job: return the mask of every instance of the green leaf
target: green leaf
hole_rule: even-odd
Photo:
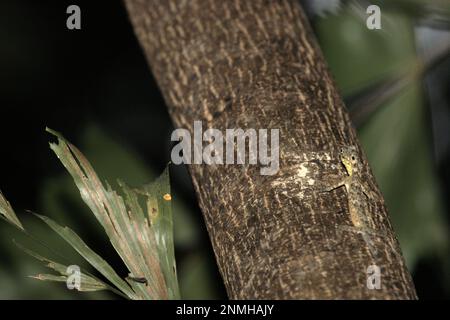
[[[41,215],[35,215],[42,220],[65,240],[85,259],[97,270],[119,289],[131,299],[136,299],[136,295],[125,281],[119,277],[112,267],[102,258],[86,245],[84,241],[74,232],[70,228],[61,226],[49,218]]]
[[[46,267],[54,270],[59,273],[59,275],[47,274],[40,274],[33,276],[29,276],[32,278],[45,281],[67,282],[68,277],[72,274],[68,274],[68,266],[55,262],[36,253],[22,246],[14,241],[17,247],[29,255],[38,260],[45,263]],[[79,291],[84,292],[88,292],[104,290],[110,290],[114,292],[118,293],[116,290],[97,278],[84,272],[80,272],[80,284]]]
[[[82,274],[81,275],[80,287],[77,290],[81,292],[90,292],[103,290],[107,290],[107,287],[95,281],[92,281],[93,279]],[[68,277],[66,276],[61,275],[45,274],[37,274],[39,275],[30,276],[30,279],[31,278],[43,281],[47,281],[62,282],[67,283],[67,281]]]
[[[9,202],[5,199],[3,195],[0,190],[0,215],[7,220],[7,221],[15,226],[21,230],[24,231],[24,229],[21,223],[17,217]]]
[[[145,284],[128,280],[139,299],[179,299],[179,293],[176,273],[173,243],[173,228],[171,207],[169,182],[167,169],[157,181],[140,190],[131,188],[120,182],[122,197],[107,184],[106,187],[102,184],[91,165],[79,150],[67,141],[57,132],[47,129],[58,138],[58,144],[51,143],[52,149],[72,176],[81,194],[82,198],[94,214],[104,229],[113,246],[120,256],[130,271],[129,279],[145,279]]]
[[[173,226],[172,211],[172,197],[170,189],[168,166],[156,181],[143,187],[135,192],[142,193],[146,196],[147,212],[147,216],[151,224],[151,230],[153,231],[156,242],[156,246],[161,267],[168,290],[169,297],[175,298],[179,298],[179,292],[174,251]],[[124,191],[130,195],[130,190],[126,190],[126,187],[122,184]]]
[[[116,180],[118,176],[130,186],[139,186],[154,180],[157,175],[155,170],[148,166],[147,162],[143,161],[134,150],[121,143],[119,138],[113,137],[95,124],[90,123],[83,129],[79,143],[85,157],[89,159],[97,174],[104,181],[110,181],[112,189],[119,190],[123,189]],[[90,210],[85,210],[85,204],[81,198],[78,189],[74,187],[73,178],[63,171],[60,175],[48,177],[41,183],[40,194],[38,198],[42,199],[39,211],[44,212],[48,216],[64,225],[70,225],[73,229],[80,228],[92,218]],[[203,262],[210,253],[202,248],[202,243],[199,236],[202,231],[200,226],[194,219],[194,215],[191,208],[184,203],[183,198],[179,197],[176,191],[171,187],[170,193],[173,199],[171,203],[174,229],[173,234],[175,247],[179,246],[183,251],[196,252],[203,257]],[[104,232],[100,224],[92,223],[89,227],[89,232],[98,234]],[[205,286],[193,287],[189,284],[186,284],[184,294],[188,289],[197,291]],[[181,270],[185,260],[185,255],[177,263],[177,271]],[[138,192],[142,204],[146,207],[146,196]],[[211,281],[207,273],[201,281]],[[183,286],[183,278],[178,277],[179,286]],[[207,292],[203,296],[208,296]]]

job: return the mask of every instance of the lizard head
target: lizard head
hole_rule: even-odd
[[[357,151],[355,147],[341,147],[339,153],[340,160],[344,166],[349,176],[353,176],[351,175],[357,170],[358,164],[358,155]]]

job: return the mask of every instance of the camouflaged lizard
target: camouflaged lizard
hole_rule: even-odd
[[[384,236],[383,232],[370,228],[369,218],[370,214],[370,202],[379,197],[366,187],[366,183],[361,175],[363,171],[363,165],[359,157],[356,147],[350,146],[342,146],[339,150],[339,160],[345,169],[345,175],[339,175],[327,173],[323,175],[317,174],[322,168],[322,164],[335,162],[335,153],[332,151],[312,151],[304,152],[299,156],[292,155],[289,158],[291,162],[289,171],[285,169],[288,174],[279,177],[272,182],[272,187],[277,188],[281,187],[283,191],[282,195],[286,196],[290,193],[294,194],[302,199],[306,194],[308,190],[316,190],[320,192],[328,192],[344,186],[346,190],[348,202],[349,216],[352,226],[345,226],[341,225],[337,226],[338,232],[345,231],[361,234],[373,258],[377,258],[377,251],[370,236]],[[335,171],[336,167],[335,164],[324,166]]]
[[[377,256],[377,251],[369,234],[375,234],[375,232],[369,228],[369,223],[368,219],[369,211],[369,201],[372,197],[372,192],[366,189],[361,177],[362,165],[355,147],[346,146],[341,148],[339,152],[339,158],[346,170],[347,176],[336,181],[333,184],[327,191],[333,190],[342,186],[345,186],[347,193],[349,213],[353,227],[340,226],[339,229],[354,232],[361,234],[371,253],[374,258]]]

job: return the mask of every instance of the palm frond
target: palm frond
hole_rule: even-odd
[[[21,223],[11,206],[9,202],[8,202],[0,191],[0,216],[13,225],[23,231],[24,229]]]
[[[129,275],[124,279],[98,254],[91,249],[72,229],[62,226],[46,216],[34,214],[68,243],[93,267],[109,281],[111,285],[85,272],[80,273],[80,291],[110,290],[131,299],[179,299],[179,292],[174,252],[172,211],[168,167],[156,181],[141,188],[131,188],[119,180],[120,191],[116,191],[107,183],[103,184],[88,161],[78,149],[55,131],[46,129],[58,138],[58,142],[49,144],[51,148],[71,175],[80,192],[82,198],[104,229],[111,243],[129,270]],[[67,282],[70,275],[67,270],[68,266],[51,260],[23,247],[19,246],[25,252],[44,263],[59,274],[39,274],[31,277],[40,280],[62,282]],[[9,203],[0,192],[0,216],[28,235]]]

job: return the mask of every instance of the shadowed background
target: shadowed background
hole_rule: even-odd
[[[124,276],[126,271],[98,224],[82,201],[72,180],[48,147],[50,137],[44,132],[45,125],[61,132],[84,152],[101,178],[112,182],[119,177],[134,186],[146,183],[158,175],[170,159],[172,125],[161,96],[149,70],[120,1],[27,1],[1,0],[0,5],[0,138],[0,187],[28,228],[42,235],[76,264],[84,265],[82,259],[25,210],[31,209],[72,227],[94,250],[100,253]],[[450,60],[444,49],[450,44],[447,22],[423,21],[422,2],[390,1],[390,6],[380,1],[383,30],[368,31],[358,3],[363,7],[365,2],[305,2],[314,28],[332,72],[355,120],[361,139],[385,198],[420,298],[450,298],[449,214],[450,172],[450,113],[448,92]],[[177,260],[182,298],[222,298],[226,296],[187,171],[183,166],[172,166],[172,186],[174,193],[175,239]],[[116,298],[108,293],[85,294],[67,290],[64,285],[37,281],[26,277],[43,271],[43,267],[11,244],[13,237],[20,242],[29,242],[5,223],[0,223],[0,298],[65,299]],[[80,5],[82,14],[82,30],[67,30],[66,25],[66,7],[71,4]]]

